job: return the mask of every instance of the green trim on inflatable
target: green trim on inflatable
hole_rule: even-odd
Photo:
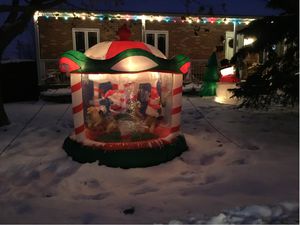
[[[69,71],[76,73],[108,73],[113,74],[120,73],[120,71],[113,70],[112,67],[119,62],[124,59],[128,57],[135,56],[143,56],[155,62],[158,66],[144,70],[136,71],[133,72],[141,72],[148,71],[181,73],[180,68],[186,63],[191,61],[187,56],[181,54],[176,56],[171,59],[164,59],[156,56],[146,50],[140,49],[134,48],[136,49],[128,49],[120,53],[112,58],[104,60],[91,59],[84,54],[78,51],[72,50],[66,52],[61,55],[61,58],[65,57],[75,62],[80,68],[75,71]],[[128,71],[128,73],[132,73],[132,71]],[[121,71],[125,74],[126,72]]]
[[[111,167],[118,167],[126,169],[131,168],[140,168],[152,166],[160,164],[171,160],[180,155],[188,149],[184,136],[180,135],[170,144],[166,144],[159,148],[148,148],[133,150],[129,150],[107,151],[93,147],[89,146],[85,146],[70,138],[66,138],[64,142],[63,147],[66,153],[75,161],[82,163],[92,163],[98,161],[100,165],[105,165]]]

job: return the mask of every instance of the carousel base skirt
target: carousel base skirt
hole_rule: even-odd
[[[91,146],[87,146],[74,140],[69,137],[66,138],[64,142],[63,147],[66,153],[75,161],[82,163],[92,163],[98,161],[99,165],[105,165],[111,167],[130,168],[147,167],[157,165],[171,160],[180,155],[188,149],[184,136],[179,135],[170,143],[166,143],[158,147],[146,148],[135,149],[121,150],[107,150]]]

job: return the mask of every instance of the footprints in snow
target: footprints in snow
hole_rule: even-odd
[[[219,179],[216,178],[218,177],[213,175],[209,175],[205,177],[204,182],[205,183],[199,183],[202,184],[210,184],[215,182]]]
[[[253,151],[260,150],[260,148],[258,146],[249,144],[242,147],[246,148],[245,149]]]
[[[169,182],[186,182],[190,183],[194,181],[196,176],[196,173],[193,171],[185,171],[181,172],[180,176],[173,177],[169,179]]]
[[[155,192],[159,191],[159,189],[151,186],[144,186],[134,191],[129,193],[131,195],[141,195],[153,192]]]
[[[184,112],[181,113],[184,114],[189,115],[185,117],[183,117],[183,119],[182,124],[187,126],[191,126],[191,122],[194,125],[195,120],[194,122],[195,119],[197,123],[199,119],[200,120],[204,118],[203,114],[200,112],[198,112],[193,109],[192,111],[190,110],[188,110]],[[200,127],[194,127],[191,129],[196,130]]]
[[[99,181],[95,179],[90,179],[92,180],[84,181],[83,183],[84,185],[90,188],[94,189],[99,187],[100,185]]]
[[[73,197],[74,200],[102,200],[110,196],[112,194],[109,192],[102,192],[104,193],[100,193],[92,195],[87,195],[79,194]]]
[[[246,159],[242,158],[240,159],[238,159],[231,162],[230,165],[243,165],[248,164],[248,161]]]
[[[130,184],[133,184],[135,186],[140,185],[146,183],[147,179],[141,178],[139,178],[135,180]]]
[[[89,224],[94,223],[95,219],[96,219],[97,215],[93,213],[88,212],[83,214],[82,213],[81,220],[83,224]]]
[[[16,213],[19,214],[24,214],[31,213],[33,211],[32,206],[28,205],[30,204],[19,202],[21,203],[16,204],[15,209]]]
[[[223,157],[221,156],[225,155],[225,153],[224,151],[220,151],[216,152],[208,154],[203,154],[200,158],[200,165],[206,166],[209,165],[213,164],[215,162],[216,158]]]

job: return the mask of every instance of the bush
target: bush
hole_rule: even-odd
[[[27,61],[25,62],[16,62],[6,63],[0,64],[0,81],[2,94],[4,103],[10,102],[23,101],[27,101],[38,100],[39,97],[38,80],[36,62],[34,61]]]

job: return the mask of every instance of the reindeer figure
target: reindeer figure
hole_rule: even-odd
[[[95,106],[90,106],[87,110],[87,123],[89,128],[97,128],[101,125],[104,125],[105,123],[105,119],[103,114],[100,110],[100,114]]]

